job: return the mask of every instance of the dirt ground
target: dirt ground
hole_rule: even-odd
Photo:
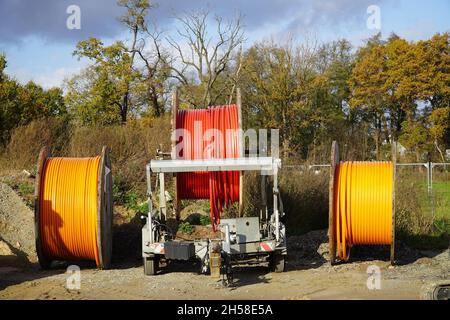
[[[295,243],[302,240],[297,237],[292,242],[286,273],[269,273],[265,267],[243,266],[234,268],[234,286],[225,288],[220,279],[198,274],[198,265],[187,263],[172,263],[155,276],[144,276],[142,267],[138,261],[122,264],[114,264],[112,270],[98,270],[88,265],[81,267],[80,290],[68,290],[66,287],[68,275],[64,266],[48,271],[42,271],[35,265],[25,267],[9,266],[0,266],[0,299],[201,299],[378,299],[419,299],[425,296],[427,288],[434,283],[450,280],[449,251],[437,252],[415,252],[419,256],[412,261],[400,260],[398,265],[391,267],[387,261],[379,260],[380,254],[371,261],[356,261],[331,267],[318,252],[309,256],[295,248]],[[367,268],[374,265],[380,267],[380,289],[370,291],[367,286],[368,277]],[[367,255],[358,252],[354,255],[364,256],[367,260]],[[326,233],[320,231],[321,236]]]
[[[97,270],[92,264],[86,263],[81,266],[80,289],[70,290],[66,287],[69,274],[65,272],[67,265],[61,264],[50,270],[42,271],[36,262],[34,250],[33,214],[12,189],[0,183],[0,299],[207,299],[407,299],[418,299],[423,298],[432,284],[450,280],[450,251],[423,251],[413,250],[400,243],[396,243],[397,253],[397,265],[392,267],[388,261],[389,247],[356,247],[352,249],[351,259],[349,263],[332,266],[327,262],[328,256],[327,230],[314,231],[303,235],[288,238],[288,256],[286,273],[269,273],[266,266],[234,266],[234,285],[226,288],[219,279],[197,273],[200,267],[194,263],[181,263],[173,262],[163,268],[157,276],[144,276],[140,255],[140,232],[138,224],[130,224],[116,227],[115,232],[112,270]],[[367,285],[369,277],[368,268],[379,267],[380,276],[379,289],[369,290]]]

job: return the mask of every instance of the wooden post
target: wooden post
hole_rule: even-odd
[[[242,111],[242,106],[241,93],[240,88],[236,88],[236,101],[238,112],[239,144],[239,156],[241,159],[244,155],[244,141],[242,141],[243,136]],[[238,217],[242,217],[243,205],[243,173],[244,172],[240,171],[239,176],[239,204]]]
[[[177,159],[176,148],[176,120],[179,107],[179,99],[178,90],[177,88],[173,91],[172,98],[172,116],[171,123],[172,127],[172,131],[171,148],[172,146],[171,154],[172,160]],[[176,220],[180,220],[180,201],[177,190],[177,176],[175,172],[174,176],[174,180],[175,194],[173,206],[174,208],[174,213]]]
[[[335,232],[334,209],[334,200],[335,178],[335,174],[336,168],[339,164],[340,159],[339,152],[339,147],[337,142],[333,140],[331,151],[331,164],[330,169],[329,192],[329,228],[328,232],[329,240],[329,254],[330,264],[333,265],[336,261],[336,249]]]

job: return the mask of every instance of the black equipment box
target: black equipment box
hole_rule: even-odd
[[[195,246],[193,242],[179,241],[169,241],[164,243],[164,248],[165,256],[167,259],[178,260],[188,260],[195,256]]]

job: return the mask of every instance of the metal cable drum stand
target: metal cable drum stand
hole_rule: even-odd
[[[185,260],[197,259],[201,261],[201,272],[205,273],[211,271],[211,275],[215,274],[210,263],[210,253],[220,251],[222,256],[221,262],[230,261],[234,264],[241,263],[254,263],[269,262],[274,271],[284,271],[286,253],[286,243],[285,228],[280,219],[284,214],[278,187],[278,171],[281,166],[281,161],[272,157],[243,157],[243,151],[240,147],[240,152],[238,158],[184,159],[178,159],[172,154],[172,160],[165,160],[161,158],[170,154],[160,152],[157,160],[152,160],[146,165],[149,212],[145,219],[146,223],[142,230],[142,253],[144,264],[144,273],[148,275],[155,275],[158,271],[160,258],[171,260]],[[174,239],[174,235],[165,224],[167,213],[164,184],[165,174],[174,175],[189,173],[219,173],[225,176],[232,171],[236,172],[253,171],[259,171],[271,176],[273,183],[272,193],[273,197],[273,210],[261,210],[259,217],[240,217],[232,219],[221,219],[219,227],[222,235],[221,239],[201,239],[193,241],[179,241]],[[156,174],[156,181],[159,192],[159,203],[156,209],[153,204],[152,175]],[[174,206],[174,216],[179,217],[179,210],[180,196],[176,194]],[[239,178],[239,202],[241,208],[242,200],[242,173]],[[173,99],[173,113],[177,112],[178,96],[174,92]],[[216,265],[223,272],[231,269],[229,265],[224,267]],[[176,116],[172,121],[172,127],[176,129]],[[239,106],[240,98],[238,89],[237,100]],[[173,138],[172,145],[174,151],[175,142]],[[228,184],[224,184],[225,190]],[[262,204],[267,207],[267,203]]]
[[[390,245],[390,258],[391,264],[395,264],[395,187],[396,165],[396,151],[394,142],[392,152],[392,162],[340,162],[338,143],[335,140],[332,144],[329,189],[329,257],[331,265],[339,261],[344,262],[349,259],[351,247],[355,245]]]
[[[52,261],[71,261],[94,260],[99,269],[108,269],[111,263],[112,247],[112,212],[113,208],[112,189],[112,178],[111,165],[108,147],[103,147],[101,156],[93,158],[52,158],[48,146],[41,149],[37,165],[38,169],[35,182],[35,235],[37,256],[41,267],[45,269],[50,268]]]

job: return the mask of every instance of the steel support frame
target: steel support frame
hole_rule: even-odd
[[[147,229],[148,235],[148,243],[143,244],[143,255],[145,258],[154,254],[149,248],[151,244],[156,243],[153,230],[154,224],[154,209],[152,199],[153,192],[151,182],[151,177],[152,173],[157,174],[160,189],[159,191],[160,195],[159,208],[160,219],[167,220],[167,216],[164,183],[164,173],[192,172],[227,171],[261,171],[262,175],[273,175],[273,192],[275,223],[275,239],[278,244],[280,237],[280,215],[278,207],[278,198],[279,194],[278,183],[278,171],[281,167],[281,160],[270,157],[255,157],[253,158],[213,159],[201,160],[152,160],[146,166],[147,187],[148,207]]]

